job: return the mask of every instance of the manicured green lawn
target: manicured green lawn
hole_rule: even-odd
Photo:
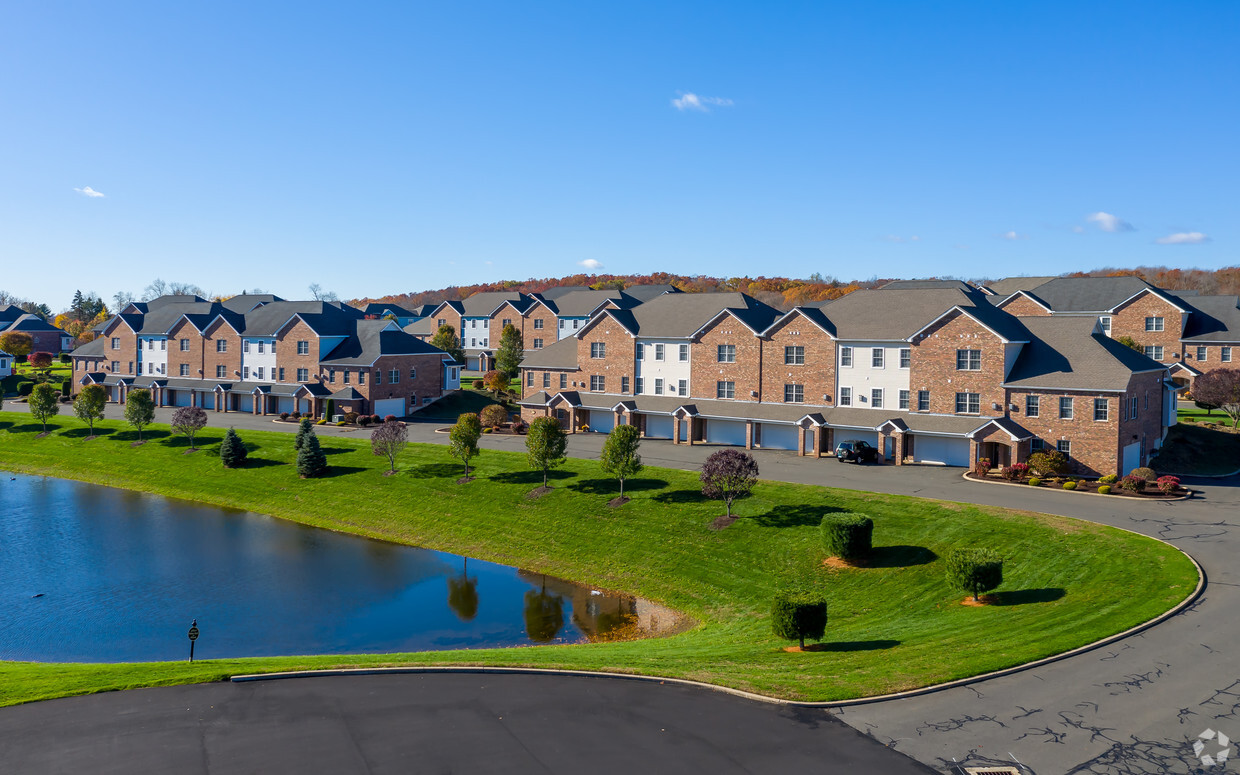
[[[1180,422],[1184,422],[1188,418],[1192,418],[1197,422],[1208,422],[1221,421],[1230,425],[1231,420],[1226,413],[1219,409],[1209,410],[1199,409],[1190,401],[1182,401],[1178,402],[1177,411],[1177,417]]]
[[[1200,423],[1181,423],[1169,429],[1160,452],[1152,464],[1156,471],[1183,474],[1214,476],[1228,474],[1240,468],[1240,434],[1219,429]]]
[[[416,413],[413,418],[425,420],[429,419],[440,420],[450,423],[455,421],[463,413],[479,413],[488,405],[500,403],[487,391],[477,391],[472,389],[464,388],[437,401],[428,407]],[[519,411],[519,407],[512,403],[508,403],[504,405],[512,413]]]
[[[19,364],[13,374],[0,379],[0,394],[9,395],[16,395],[18,382],[33,381],[34,371],[31,367],[25,364]],[[49,370],[50,382],[58,388],[64,380],[72,377],[71,366],[56,364]]]
[[[413,445],[402,455],[399,476],[382,477],[385,460],[372,455],[366,439],[325,438],[334,475],[318,480],[299,480],[292,465],[292,434],[243,431],[253,459],[279,463],[229,471],[210,450],[223,436],[218,428],[204,433],[209,450],[184,456],[184,443],[156,427],[156,440],[131,449],[133,434],[118,423],[104,422],[105,436],[85,442],[81,423],[60,417],[50,438],[35,439],[39,427],[24,414],[0,413],[0,469],[59,476],[257,511],[313,525],[455,552],[636,594],[684,612],[698,625],[675,637],[618,643],[386,655],[266,658],[154,664],[64,665],[0,662],[0,704],[102,690],[222,679],[232,673],[378,664],[476,664],[574,668],[685,677],[789,698],[827,700],[897,691],[985,672],[1068,650],[1147,620],[1184,599],[1197,583],[1192,563],[1176,550],[1151,539],[1084,522],[1014,511],[785,483],[763,483],[736,508],[741,520],[719,532],[708,528],[723,506],[702,499],[693,473],[650,468],[628,485],[633,501],[615,510],[607,505],[616,489],[592,461],[571,460],[554,474],[555,491],[531,501],[525,495],[540,482],[521,454],[486,451],[476,460],[478,480],[459,486],[460,467],[440,445]],[[768,611],[774,591],[791,585],[820,588],[831,601],[825,651],[788,654],[770,631]],[[1001,605],[979,608],[960,606],[963,595],[945,586],[942,555],[959,545],[989,545],[1007,557]],[[839,571],[823,568],[818,527],[821,514],[835,510],[861,511],[874,517],[876,556],[871,568]]]

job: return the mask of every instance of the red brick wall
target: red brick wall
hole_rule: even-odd
[[[1216,345],[1203,345],[1206,349],[1206,361],[1197,361],[1197,353],[1198,345],[1190,343],[1182,346],[1185,356],[1184,360],[1190,365],[1203,373],[1221,368],[1230,369],[1240,368],[1240,344],[1230,345],[1232,361],[1228,362],[1222,362],[1222,351],[1224,346]]]
[[[1120,463],[1119,452],[1122,438],[1120,394],[1073,391],[1011,390],[1007,398],[1020,409],[1011,415],[1017,422],[1043,440],[1047,449],[1054,449],[1058,440],[1067,439],[1071,445],[1072,472],[1080,475],[1098,476],[1117,472]],[[1106,399],[1108,403],[1108,421],[1094,421],[1094,402],[1096,398]],[[1025,415],[1026,399],[1030,395],[1038,395],[1040,399],[1039,416],[1031,419]],[[1073,419],[1059,418],[1059,399],[1067,396],[1073,397]],[[1152,403],[1154,422],[1158,421],[1158,408]]]
[[[830,395],[834,404],[836,348],[835,341],[816,325],[799,313],[769,334],[768,339],[763,345],[762,384],[761,392],[765,402],[783,402],[783,384],[794,382],[805,385],[805,398],[807,404],[822,404],[822,394]],[[784,347],[799,345],[804,348],[805,365],[787,365],[784,361]]]
[[[1002,384],[1004,376],[1005,346],[997,336],[969,317],[957,312],[926,331],[914,342],[911,349],[910,382],[911,399],[914,403],[920,390],[930,390],[930,413],[955,414],[955,393],[960,392],[978,393],[980,398],[980,416],[1003,416],[1005,396]],[[981,371],[957,371],[955,354],[958,349],[981,349]],[[1000,403],[1000,411],[992,408],[994,403]]]
[[[527,349],[533,349],[533,338],[540,338],[544,340],[544,348],[553,344],[558,340],[558,325],[556,315],[541,304],[536,304],[531,307],[523,321],[523,327],[524,344]],[[543,329],[534,328],[534,320],[542,320]]]
[[[225,375],[222,379],[231,382],[241,382],[240,369],[242,352],[241,337],[230,325],[219,319],[203,331],[203,378],[215,381],[217,365],[225,366]],[[220,339],[227,341],[227,351],[223,353],[217,352],[217,343]]]
[[[1117,338],[1128,336],[1143,346],[1162,345],[1164,353],[1163,363],[1170,364],[1181,359],[1176,356],[1181,354],[1180,338],[1181,334],[1181,313],[1167,302],[1151,293],[1146,293],[1119,309],[1112,315],[1111,336]],[[1164,317],[1164,332],[1145,332],[1145,320],[1147,316]]]
[[[421,406],[421,401],[427,397],[438,398],[443,395],[441,356],[433,354],[418,355],[386,356],[379,358],[375,365],[368,370],[365,386],[357,386],[357,369],[352,369],[351,386],[367,398],[367,410],[373,411],[373,401],[394,398],[405,398],[410,411]],[[400,381],[394,384],[390,382],[389,373],[393,368],[400,371]],[[342,377],[338,368],[336,388],[342,387]],[[382,372],[382,384],[376,384],[376,374]],[[410,378],[410,368],[416,368],[417,377]],[[410,397],[416,397],[418,403],[416,408],[409,401]]]
[[[1141,465],[1147,465],[1150,449],[1160,446],[1162,435],[1163,402],[1165,395],[1163,384],[1164,374],[1159,371],[1133,375],[1124,398],[1118,426],[1117,455],[1117,465],[1122,463],[1122,448],[1135,440],[1141,443],[1142,452]],[[1136,421],[1127,419],[1127,400],[1132,397],[1138,398],[1138,413]],[[1125,474],[1130,472],[1117,470],[1116,473]]]
[[[603,318],[579,337],[578,360],[580,371],[575,377],[582,391],[590,391],[591,375],[602,375],[605,380],[603,392],[620,394],[621,390],[621,377],[629,377],[629,395],[632,395],[636,352],[635,341],[623,327],[609,318]],[[605,343],[605,359],[594,359],[590,357],[592,343]],[[570,375],[570,389],[574,378]]]
[[[136,334],[130,329],[128,325],[118,320],[112,324],[110,331],[106,330],[101,336],[103,340],[103,360],[109,363],[114,360],[118,362],[118,374],[133,376],[133,369],[137,368],[138,343]],[[120,350],[111,349],[111,338],[120,338]]]
[[[277,378],[281,367],[285,372],[283,383],[297,384],[297,368],[306,368],[311,378],[319,372],[318,354],[319,348],[318,336],[304,321],[297,321],[277,334],[276,344],[277,364]],[[309,355],[297,355],[297,345],[298,341],[307,341],[309,345]],[[211,356],[212,346],[208,347],[207,358]],[[212,368],[208,375],[215,375]]]
[[[1035,302],[1024,296],[1017,296],[1000,307],[1004,311],[1015,316],[1048,316],[1051,314],[1045,308]]]
[[[180,379],[180,366],[185,363],[189,368],[188,378],[199,379],[214,378],[214,368],[208,376],[204,366],[204,338],[188,320],[183,320],[168,333],[167,365],[167,376]],[[180,345],[181,338],[189,341],[189,351],[181,351]]]
[[[580,383],[581,379],[577,370],[561,370],[523,369],[521,373],[522,387],[522,397],[525,398],[541,391],[546,391],[550,396],[562,390],[574,390],[573,382]],[[561,374],[566,375],[566,387],[560,388],[560,378]],[[543,381],[544,375],[549,376],[549,387],[544,387]],[[528,384],[531,372],[534,376],[532,385]],[[615,392],[619,391],[619,383],[617,383]],[[608,390],[611,391],[611,385],[607,384]],[[587,377],[586,382],[587,389],[589,383]],[[632,384],[630,384],[630,394],[632,391]]]
[[[732,314],[725,314],[703,331],[690,347],[690,397],[712,400],[716,398],[717,381],[731,381],[735,383],[735,400],[751,402],[762,400],[782,401],[782,380],[778,397],[762,394],[762,377],[763,342]],[[735,345],[736,363],[719,363],[718,358],[718,345]]]

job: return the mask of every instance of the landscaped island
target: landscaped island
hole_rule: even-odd
[[[702,497],[696,474],[649,467],[625,484],[630,503],[610,507],[619,487],[594,462],[572,459],[550,474],[554,490],[533,500],[525,496],[543,480],[521,454],[487,451],[473,461],[473,481],[457,485],[462,469],[441,445],[412,445],[399,457],[397,476],[383,476],[389,461],[373,454],[367,439],[326,438],[322,442],[332,468],[325,478],[299,479],[291,433],[242,431],[250,452],[246,468],[224,469],[216,453],[224,430],[210,427],[196,437],[197,454],[163,426],[149,426],[144,446],[130,447],[137,435],[121,422],[96,422],[94,440],[81,422],[60,416],[48,422],[49,436],[26,414],[0,413],[0,469],[65,477],[255,511],[303,523],[478,557],[638,595],[686,613],[699,625],[675,637],[602,644],[385,655],[262,658],[176,663],[77,665],[0,662],[0,704],[103,690],[222,679],[236,673],[370,665],[452,664],[557,667],[683,677],[789,698],[824,701],[899,691],[991,671],[1071,649],[1148,620],[1183,600],[1197,585],[1196,570],[1183,553],[1151,539],[1085,522],[1015,511],[801,485],[762,483],[733,509],[739,520],[719,531],[709,528],[724,506]],[[769,615],[775,592],[790,588],[820,590],[829,602],[824,648],[792,654],[772,631]],[[993,549],[1006,560],[996,605],[969,608],[946,582],[943,558],[952,548],[977,544]],[[858,512],[873,518],[873,553],[866,568],[827,567],[818,525],[824,513]]]

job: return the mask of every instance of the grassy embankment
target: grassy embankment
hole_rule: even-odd
[[[218,428],[202,434],[207,450],[186,456],[184,440],[168,437],[166,426],[149,429],[145,446],[130,448],[134,433],[115,421],[101,423],[104,436],[88,441],[82,424],[61,416],[51,437],[35,439],[40,427],[24,414],[0,413],[0,469],[58,476],[257,511],[303,523],[459,553],[641,595],[693,616],[699,626],[678,636],[632,642],[386,655],[318,656],[107,665],[0,662],[0,705],[101,690],[218,680],[237,673],[345,666],[412,664],[475,664],[573,668],[684,677],[790,698],[828,700],[903,690],[994,670],[1067,650],[1148,620],[1183,599],[1197,583],[1192,563],[1176,550],[1146,538],[1083,522],[1022,512],[802,485],[763,483],[736,509],[742,518],[719,533],[707,528],[722,504],[702,499],[692,473],[650,468],[628,486],[634,500],[616,510],[607,506],[616,489],[592,461],[572,460],[554,474],[555,491],[533,501],[525,496],[540,481],[520,454],[487,451],[476,461],[478,480],[457,486],[460,469],[441,446],[412,444],[400,460],[400,476],[381,477],[385,461],[372,455],[365,439],[326,438],[333,474],[325,479],[300,481],[292,464],[292,433],[243,431],[257,465],[244,470],[224,470],[212,450],[223,435]],[[773,592],[787,585],[817,586],[831,601],[825,651],[787,654],[766,618]],[[945,586],[942,555],[955,546],[991,545],[1008,557],[1000,605],[978,608],[959,605],[963,596]],[[874,517],[876,557],[867,569],[824,569],[817,525],[823,512],[857,510]]]
[[[1229,474],[1240,468],[1240,434],[1230,430],[1230,419],[1226,430],[1198,423],[1180,423],[1170,429],[1161,450],[1151,463],[1154,469],[1161,472],[1206,476],[1217,476]]]

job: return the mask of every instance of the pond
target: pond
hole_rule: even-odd
[[[7,474],[0,475],[0,659],[58,662],[156,661],[188,658],[188,626],[196,618],[200,632],[195,659],[339,653],[375,653],[567,643],[630,638],[672,630],[679,625],[675,613],[648,602],[501,565],[308,527],[261,515],[66,480]]]

